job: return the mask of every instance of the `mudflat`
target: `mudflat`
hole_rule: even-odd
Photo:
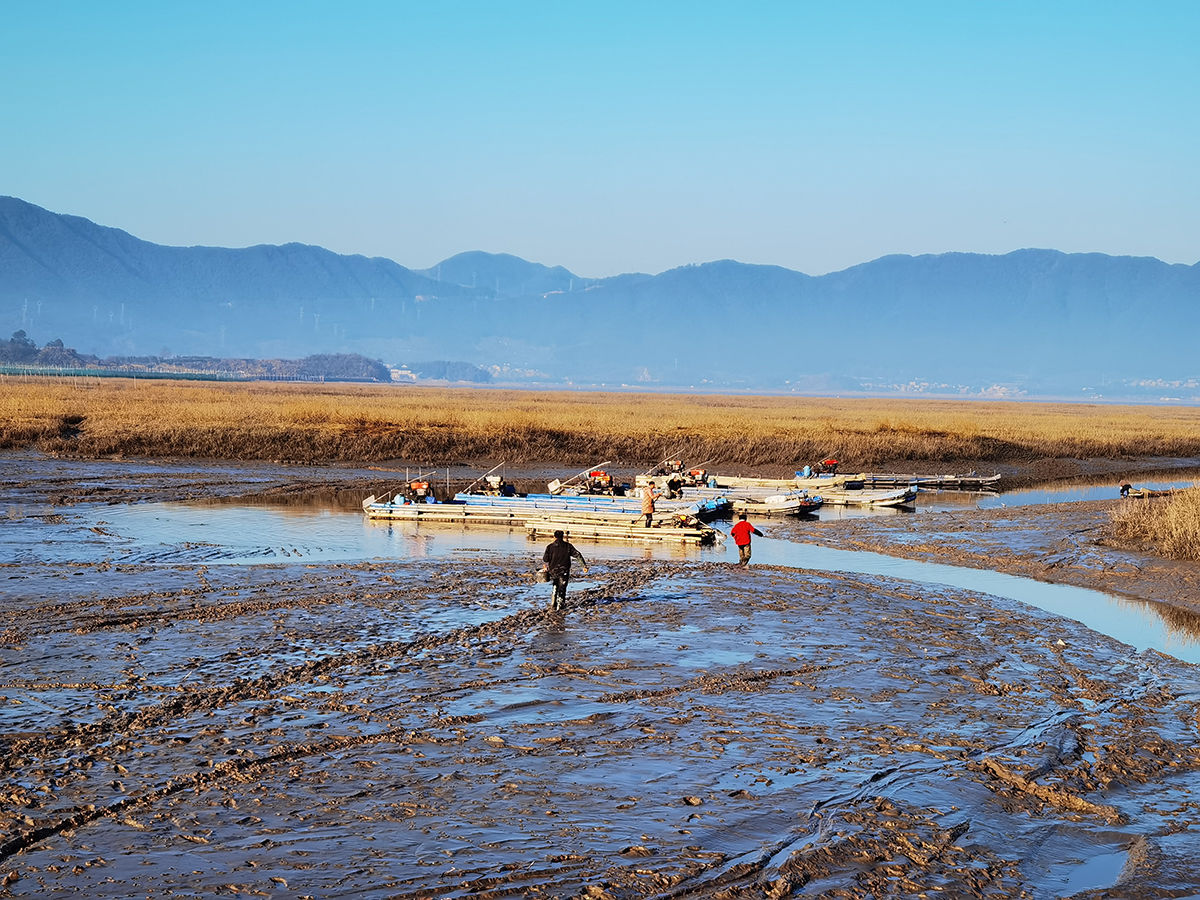
[[[0,629],[1,875],[11,896],[552,896],[556,897],[817,896],[1156,897],[1188,895],[1200,887],[1192,856],[1200,826],[1196,668],[1008,599],[911,581],[758,565],[744,571],[721,559],[597,559],[561,614],[549,612],[547,588],[530,579],[540,545],[522,554],[217,565],[124,552],[83,509],[183,496],[283,499],[305,489],[352,497],[371,476],[363,471],[65,461],[4,456]],[[1007,571],[1193,608],[1196,568],[1104,546],[1102,502],[812,523],[809,540]],[[105,552],[70,552],[94,539]]]

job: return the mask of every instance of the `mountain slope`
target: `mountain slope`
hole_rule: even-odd
[[[57,215],[13,198],[0,198],[0,326],[64,337],[102,353],[176,352],[275,356],[294,346],[306,352],[330,351],[412,316],[418,304],[476,296],[455,285],[439,284],[388,259],[338,255],[322,248],[298,244],[239,249],[159,246],[78,217]]]
[[[1198,377],[1192,344],[1200,328],[1200,266],[1171,265],[1152,259],[1025,249],[998,256],[966,253],[886,257],[823,276],[726,260],[674,269],[654,276],[634,274],[592,280],[506,254],[460,253],[427,270],[413,271],[389,260],[340,255],[300,243],[239,249],[163,247],[78,217],[58,215],[14,198],[0,198],[0,335],[21,328],[40,341],[58,338],[84,352],[201,354],[293,357],[325,352],[357,352],[393,363],[424,359],[454,359],[581,382],[842,390],[866,384],[878,390],[914,382],[978,390],[994,385],[1037,393],[1075,394],[1139,379],[1182,381]]]

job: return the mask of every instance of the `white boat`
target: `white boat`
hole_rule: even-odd
[[[763,516],[801,515],[814,512],[823,505],[823,497],[815,495],[811,495],[806,491],[796,491],[793,492],[773,494],[758,498],[743,497],[731,501],[732,510],[736,513],[744,513],[748,515]]]
[[[843,489],[839,488],[822,490],[821,496],[826,505],[872,507],[891,507],[909,505],[915,501],[918,491],[918,487],[910,486],[889,490],[855,489]]]

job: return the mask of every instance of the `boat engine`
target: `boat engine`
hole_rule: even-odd
[[[485,480],[486,486],[484,490],[485,494],[501,496],[515,496],[515,487],[506,481],[502,475],[486,475]]]
[[[593,494],[611,494],[613,491],[613,477],[604,470],[594,470],[588,473],[587,492]]]
[[[425,481],[414,481],[409,483],[408,488],[408,497],[415,502],[425,502],[435,496],[429,482]]]

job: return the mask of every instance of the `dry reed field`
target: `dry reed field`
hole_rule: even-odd
[[[1132,546],[1136,549],[1150,549],[1162,556],[1173,559],[1200,561],[1200,488],[1194,487],[1163,497],[1125,500],[1112,516],[1112,533],[1115,540]]]
[[[785,471],[833,454],[858,469],[898,461],[944,465],[1015,462],[1049,458],[1200,457],[1200,410],[1188,407],[905,399],[863,399],[506,390],[346,384],[226,383],[109,379],[0,381],[0,448],[26,448],[85,457],[121,455],[308,462],[407,460],[439,463],[495,461],[566,464],[607,459],[619,464],[647,465],[670,453],[698,462]]]

